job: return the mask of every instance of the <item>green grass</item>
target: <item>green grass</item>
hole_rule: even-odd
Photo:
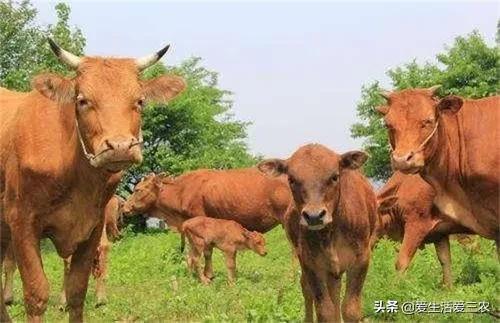
[[[92,322],[129,321],[200,321],[207,322],[238,321],[264,322],[273,321],[301,321],[303,317],[303,300],[298,281],[300,271],[298,263],[292,259],[290,249],[281,227],[266,235],[269,253],[265,258],[250,252],[239,253],[237,261],[238,279],[236,287],[227,286],[223,257],[219,251],[214,252],[215,279],[211,286],[203,286],[187,272],[183,256],[179,252],[179,236],[173,233],[151,232],[144,234],[125,233],[124,238],[114,244],[111,252],[108,285],[108,305],[95,309],[94,283],[92,279],[86,301],[86,320]],[[419,252],[405,277],[399,277],[393,268],[398,244],[383,240],[379,243],[373,255],[369,273],[364,288],[364,313],[368,321],[404,321],[408,320],[428,322],[445,321],[494,322],[493,316],[482,314],[426,314],[406,316],[402,314],[374,314],[373,305],[376,300],[421,301],[488,301],[498,310],[499,278],[500,267],[496,259],[493,242],[480,240],[480,251],[472,255],[456,242],[452,242],[453,275],[455,282],[454,289],[447,291],[441,288],[441,270],[432,245]],[[67,314],[59,312],[58,301],[63,264],[49,243],[44,243],[44,265],[51,284],[51,296],[46,314],[46,322],[67,321]],[[25,317],[21,297],[21,285],[17,274],[15,286],[15,303],[8,309],[14,321],[23,321]]]

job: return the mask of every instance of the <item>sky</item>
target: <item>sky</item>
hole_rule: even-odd
[[[476,28],[491,45],[495,43],[496,26],[500,11],[498,3],[481,1],[461,2],[313,2],[287,1],[263,2],[181,2],[69,1],[71,9],[71,24],[79,27],[87,38],[86,54],[137,57],[158,50],[168,43],[172,45],[163,62],[174,65],[191,56],[203,57],[203,66],[220,73],[220,87],[233,92],[233,112],[236,119],[253,122],[248,131],[248,143],[252,152],[268,157],[286,158],[301,145],[312,142],[321,143],[339,152],[360,148],[361,141],[350,138],[350,126],[357,121],[356,105],[360,98],[362,85],[378,80],[387,90],[392,87],[386,74],[387,70],[415,59],[419,62],[434,61],[435,55],[444,50],[446,44],[451,45],[456,36],[468,34]],[[55,23],[54,2],[33,2],[39,13],[39,23]]]

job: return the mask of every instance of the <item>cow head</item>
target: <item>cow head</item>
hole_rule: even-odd
[[[363,165],[367,158],[366,153],[359,151],[352,151],[339,155],[324,146],[316,144],[311,144],[299,148],[288,160],[276,159],[265,160],[257,166],[264,173],[276,176],[283,174],[287,175],[290,188],[292,192],[296,207],[300,215],[300,224],[311,230],[320,230],[333,221],[333,214],[337,207],[340,195],[340,181],[344,169],[356,169]]]
[[[435,86],[427,89],[410,89],[392,93],[385,92],[381,94],[388,100],[388,105],[377,108],[378,111],[384,115],[385,123],[388,130],[390,144],[392,149],[391,160],[394,168],[405,173],[416,173],[422,170],[426,163],[434,154],[437,148],[438,138],[438,125],[441,114],[448,114],[455,113],[461,108],[463,101],[460,97],[454,96],[449,96],[439,100],[435,98],[435,93],[439,86]]]
[[[142,180],[135,186],[134,191],[124,203],[122,207],[122,210],[125,215],[129,216],[137,214],[147,213],[151,208],[155,206],[158,196],[159,191],[164,183],[170,180],[170,177],[163,173],[156,175],[152,173],[140,179]]]
[[[266,245],[264,236],[260,233],[255,231],[250,231],[246,230],[242,232],[244,237],[245,237],[245,241],[248,248],[254,251],[261,256],[263,256],[267,255]]]
[[[141,127],[141,112],[146,102],[151,100],[165,102],[173,98],[185,88],[185,83],[181,77],[163,75],[147,81],[140,80],[139,75],[140,71],[158,61],[167,51],[168,46],[154,54],[140,59],[89,57],[79,57],[72,54],[59,47],[56,43],[49,39],[51,48],[58,58],[76,71],[76,76],[71,79],[49,73],[36,76],[33,81],[33,87],[48,98],[57,101],[66,108],[70,106],[75,108],[75,125],[80,144],[84,155],[92,166],[115,172],[142,161],[141,146],[142,142]]]

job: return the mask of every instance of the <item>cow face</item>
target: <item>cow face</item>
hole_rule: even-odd
[[[244,231],[243,235],[245,237],[248,248],[254,251],[261,256],[263,256],[267,255],[266,245],[264,236],[260,233],[255,231]]]
[[[258,167],[262,172],[276,176],[283,174],[287,175],[290,188],[292,192],[297,211],[301,213],[300,224],[311,230],[320,230],[333,221],[333,215],[338,203],[341,177],[344,169],[357,169],[366,161],[367,155],[360,151],[354,151],[339,155],[324,146],[316,144],[312,144],[299,148],[288,160],[274,159],[266,160],[260,163]]]
[[[438,86],[427,89],[413,89],[392,93],[387,93],[383,94],[388,101],[388,106],[378,107],[378,111],[384,115],[385,124],[388,130],[390,144],[392,149],[391,158],[393,168],[408,174],[421,171],[425,164],[433,155],[437,149],[438,135],[438,122],[442,113],[455,113],[461,108],[463,101],[461,98],[454,96],[447,97],[441,100],[435,99],[434,94]]]
[[[155,205],[157,199],[158,189],[159,184],[155,174],[151,173],[143,178],[139,183],[135,186],[133,194],[125,201],[122,207],[123,214],[129,216],[137,214],[145,213]]]
[[[91,57],[77,57],[51,42],[52,49],[59,58],[76,70],[76,77],[69,79],[53,74],[43,74],[36,77],[33,82],[34,88],[50,99],[59,101],[65,108],[74,107],[75,111],[75,127],[83,153],[92,166],[115,172],[142,161],[141,146],[142,142],[141,127],[141,112],[148,100],[168,101],[181,92],[185,87],[184,81],[178,77],[164,75],[148,81],[139,80],[139,71],[157,61],[166,51],[168,47],[148,58],[140,59],[126,59]]]

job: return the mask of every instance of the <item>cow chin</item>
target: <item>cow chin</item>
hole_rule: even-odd
[[[141,151],[139,147],[135,147],[125,152],[111,151],[107,151],[101,154],[98,154],[95,158],[90,161],[91,165],[97,168],[103,168],[111,172],[118,172],[126,169],[130,167],[134,164],[140,164],[143,158]]]

